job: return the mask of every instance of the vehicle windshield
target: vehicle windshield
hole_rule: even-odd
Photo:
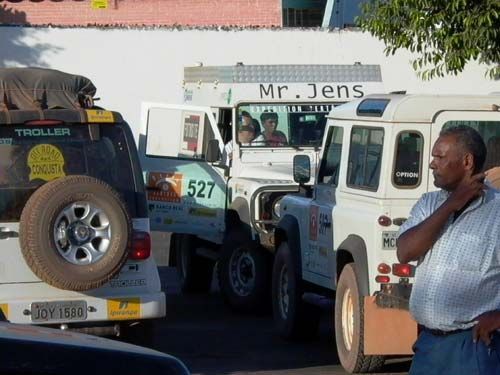
[[[244,104],[237,107],[237,127],[236,131],[238,143],[243,147],[317,147],[321,145],[326,122],[326,116],[334,106],[334,104],[318,103],[287,103],[273,104],[260,103],[256,104]]]
[[[45,126],[41,127],[27,126],[6,126],[0,127],[0,221],[19,221],[22,209],[33,192],[41,185],[51,180],[69,175],[85,175],[94,177],[106,182],[118,191],[131,209],[135,208],[135,186],[132,166],[126,139],[123,130],[120,125],[95,125],[99,130],[91,133],[88,125],[72,125],[68,126]]]

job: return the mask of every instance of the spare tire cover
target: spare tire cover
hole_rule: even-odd
[[[58,179],[44,184],[30,197],[21,214],[19,234],[22,253],[29,267],[40,279],[51,285],[61,289],[81,291],[97,288],[105,283],[118,273],[126,260],[130,249],[132,224],[126,206],[117,191],[103,181],[87,176],[74,175]]]

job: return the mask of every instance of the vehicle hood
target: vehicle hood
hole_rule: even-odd
[[[249,179],[270,180],[277,181],[275,180],[282,181],[285,183],[294,184],[293,177],[293,164],[275,164],[270,162],[268,163],[262,163],[258,165],[252,165],[246,166],[242,169],[239,177]]]
[[[246,150],[241,156],[241,161],[237,164],[234,177],[269,180],[285,181],[282,183],[296,184],[293,180],[293,160],[296,155],[306,155],[310,158],[311,172],[310,184],[314,179],[318,153],[319,151],[313,149],[295,150],[285,149],[269,150],[265,149],[263,150]]]

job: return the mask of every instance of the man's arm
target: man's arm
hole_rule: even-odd
[[[437,210],[426,219],[419,224],[400,235],[396,243],[398,260],[402,263],[407,263],[411,261],[417,260],[425,255],[438,239],[442,229],[450,216],[464,207],[472,200],[482,194],[485,187],[483,183],[484,177],[484,173],[480,173],[473,176],[467,181],[460,185]]]
[[[432,247],[439,237],[442,229],[448,219],[455,211],[445,201],[433,214],[416,226],[403,233],[397,240],[397,254],[398,260],[402,263],[407,263],[418,259],[424,256],[428,250]]]

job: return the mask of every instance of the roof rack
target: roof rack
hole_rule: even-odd
[[[96,92],[96,88],[88,78],[79,75],[71,74],[52,69],[38,68],[0,68],[0,109],[5,110],[38,110],[62,108],[67,109],[81,109],[93,107],[93,98]]]
[[[95,109],[48,109],[46,110],[6,110],[0,111],[0,125],[15,124],[23,124],[31,121],[42,120],[49,120],[60,121],[64,123],[79,123],[83,124],[88,123],[119,123],[123,122],[123,118],[118,112]]]

